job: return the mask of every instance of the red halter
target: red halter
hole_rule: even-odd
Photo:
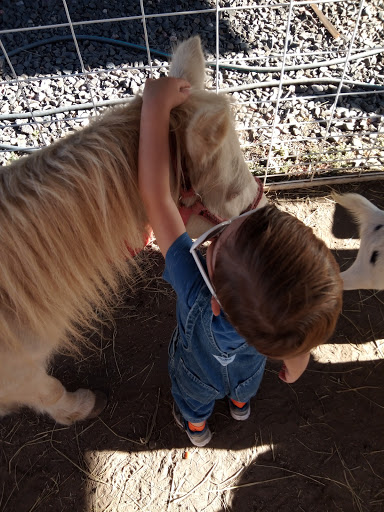
[[[207,220],[214,225],[216,225],[227,219],[225,219],[218,216],[209,211],[203,204],[199,195],[198,195],[191,186],[189,189],[182,188],[180,196],[180,200],[193,197],[199,198],[191,206],[179,205],[179,211],[185,226],[192,215],[193,214],[200,216]],[[241,214],[254,209],[258,206],[263,194],[263,185],[260,179],[255,176],[254,178],[258,187],[257,193],[253,201]],[[151,241],[153,234],[152,229],[149,234],[146,233],[143,238],[143,242],[144,244],[142,248],[134,249],[131,248],[126,244],[131,255],[134,256],[140,252]]]
[[[197,201],[190,206],[183,205],[179,206],[179,211],[185,225],[186,225],[192,214],[201,216],[213,224],[216,225],[227,219],[225,219],[218,216],[209,211],[203,204],[199,195],[192,188],[186,189],[181,190],[180,200],[184,199],[194,197],[198,198]],[[258,205],[262,197],[263,193],[263,185],[260,179],[255,176],[255,180],[258,186],[258,190],[256,195],[253,201],[242,213],[255,209]]]

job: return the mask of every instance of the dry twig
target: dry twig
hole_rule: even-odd
[[[336,40],[340,38],[340,34],[334,26],[318,7],[316,4],[310,4],[310,6],[313,10],[319,19],[328,31],[332,36]]]
[[[173,503],[179,503],[189,496],[208,480],[214,469],[216,468],[217,462],[216,462],[211,468],[204,478],[194,487],[184,495],[181,497],[172,500]]]

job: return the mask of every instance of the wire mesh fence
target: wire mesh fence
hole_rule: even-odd
[[[306,1],[266,2],[204,0],[192,2],[181,0],[92,1],[86,0],[38,0],[34,2],[6,0],[1,7],[0,149],[1,164],[51,143],[72,130],[83,126],[109,106],[126,101],[139,92],[147,77],[166,74],[170,55],[175,44],[195,34],[200,34],[207,58],[207,87],[233,96],[236,127],[251,171],[264,179],[266,186],[289,187],[384,177],[384,2],[380,0],[320,0],[315,4]]]

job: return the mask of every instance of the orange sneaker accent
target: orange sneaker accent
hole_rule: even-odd
[[[231,401],[235,406],[239,408],[243,408],[246,404],[248,402],[239,402],[232,399],[231,400]]]
[[[190,422],[188,422],[188,426],[190,430],[190,431],[195,432],[200,432],[204,430],[206,424],[205,420],[201,426],[198,426]]]

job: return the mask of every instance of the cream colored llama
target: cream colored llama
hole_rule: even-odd
[[[137,97],[127,106],[112,110],[89,126],[28,157],[23,158],[0,170],[0,415],[4,415],[23,405],[48,414],[57,422],[65,424],[97,415],[105,405],[105,399],[86,389],[68,393],[61,382],[46,373],[47,366],[54,353],[63,348],[76,353],[81,347],[81,335],[96,319],[95,311],[104,310],[119,287],[120,278],[130,279],[133,264],[132,249],[142,247],[147,229],[147,223],[137,186],[137,157],[141,98]],[[250,174],[244,161],[232,122],[229,102],[225,97],[203,90],[204,76],[204,61],[199,38],[195,37],[181,44],[174,54],[170,74],[190,80],[193,88],[189,100],[172,112],[170,140],[174,181],[172,185],[175,201],[179,199],[181,186],[188,181],[209,210],[219,217],[228,218],[246,209],[258,193],[258,186]],[[205,230],[208,222],[198,215],[192,215],[187,222],[188,232],[194,237]],[[197,199],[188,195],[184,202],[194,203]]]

